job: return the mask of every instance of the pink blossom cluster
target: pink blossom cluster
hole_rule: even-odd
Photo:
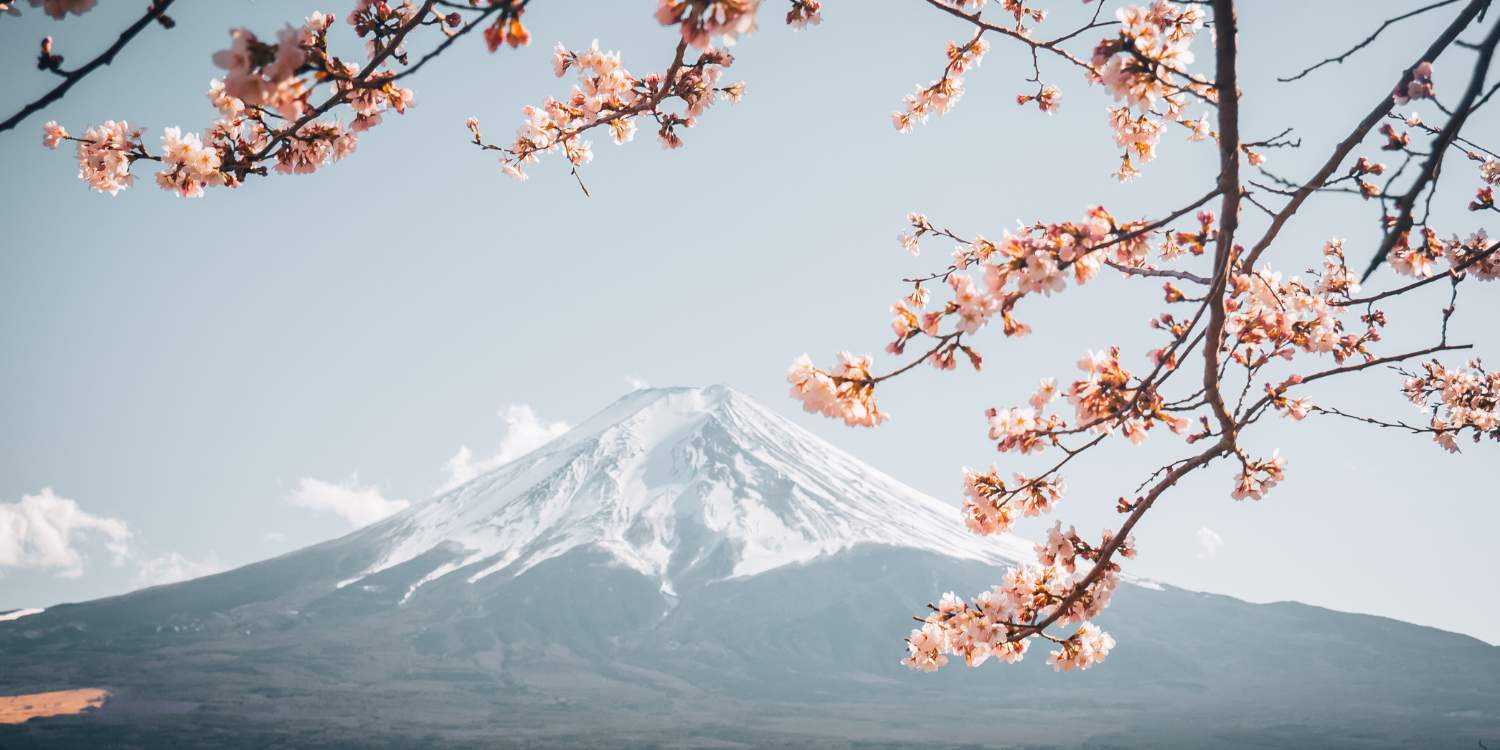
[[[1115,645],[1115,639],[1091,623],[1083,623],[1075,635],[1061,643],[1061,649],[1049,654],[1048,661],[1056,670],[1065,672],[1075,669],[1083,670],[1102,661]]]
[[[1493,157],[1487,157],[1483,159],[1480,168],[1481,176],[1484,181],[1491,186],[1500,185],[1500,161]]]
[[[1000,409],[992,408],[986,411],[989,422],[989,439],[998,441],[998,450],[1005,452],[1013,451],[1023,454],[1039,452],[1048,447],[1043,437],[1066,425],[1064,421],[1055,415],[1043,416],[1041,407],[1034,406],[1030,408],[1019,407]]]
[[[44,13],[54,19],[61,20],[68,14],[81,15],[93,9],[97,4],[97,0],[29,0],[29,6],[42,8]],[[19,10],[15,7],[20,0],[9,0],[0,3],[0,13],[11,15],[19,15]]]
[[[1421,241],[1415,244],[1411,242],[1410,232],[1403,232],[1398,236],[1389,256],[1392,269],[1403,275],[1419,278],[1425,278],[1435,274],[1437,263],[1444,257],[1446,246],[1432,227],[1423,227],[1421,231]]]
[[[708,49],[714,36],[721,37],[725,46],[732,46],[740,35],[746,35],[754,31],[756,24],[755,16],[761,0],[658,0],[656,19],[663,25],[678,25],[684,41],[701,50]],[[818,3],[803,3],[788,14],[787,20],[790,25],[816,23],[813,19],[818,18]]]
[[[1078,426],[1070,429],[1069,423],[1059,415],[1043,415],[1046,405],[1057,398],[1059,393],[1053,379],[1044,379],[1039,389],[1030,396],[1029,408],[990,409],[986,413],[990,420],[989,439],[998,441],[997,448],[1002,452],[1034,453],[1056,444],[1058,435],[1086,430],[1102,435],[1115,426],[1134,444],[1144,442],[1148,431],[1159,423],[1180,434],[1191,426],[1187,420],[1170,413],[1163,399],[1153,388],[1143,388],[1119,362],[1119,351],[1117,347],[1104,352],[1090,352],[1077,363],[1086,376],[1072,383],[1066,394],[1076,413]]]
[[[222,184],[225,175],[220,171],[221,161],[219,151],[205,145],[197,134],[191,133],[183,134],[178,127],[169,127],[164,130],[161,140],[162,147],[161,158],[164,168],[156,174],[156,182],[163,188],[176,191],[184,197],[201,197],[204,186]]]
[[[1017,95],[1016,100],[1017,104],[1023,106],[1034,101],[1042,112],[1050,114],[1057,111],[1060,106],[1061,92],[1054,84],[1042,84],[1035,95]]]
[[[1344,323],[1338,316],[1346,309],[1338,304],[1358,291],[1360,286],[1346,268],[1341,239],[1324,245],[1324,267],[1316,284],[1310,285],[1297,276],[1286,277],[1264,266],[1252,273],[1232,275],[1229,299],[1224,303],[1227,311],[1225,333],[1233,338],[1232,358],[1248,367],[1258,368],[1274,356],[1290,360],[1298,352],[1331,354],[1339,363],[1357,354],[1367,355],[1367,344],[1380,339],[1378,328],[1385,323],[1383,313],[1373,311],[1360,317],[1367,324],[1364,333],[1346,332]]]
[[[1490,281],[1500,276],[1500,260],[1487,233],[1481,229],[1465,239],[1455,237],[1445,240],[1439,238],[1437,231],[1429,227],[1423,227],[1420,232],[1421,242],[1413,244],[1408,232],[1398,236],[1390,252],[1390,264],[1398,273],[1420,279],[1431,277],[1439,272],[1439,262],[1446,262],[1452,270],[1462,269],[1481,281]]]
[[[1246,499],[1259,500],[1272,488],[1284,479],[1285,460],[1275,452],[1270,459],[1254,459],[1240,453],[1241,469],[1230,497],[1236,500]]]
[[[1120,225],[1102,206],[1090,208],[1083,222],[1039,223],[1021,229],[1018,235],[1006,232],[998,243],[979,236],[972,240],[959,239],[950,233],[936,230],[921,213],[909,215],[914,232],[899,235],[904,248],[916,255],[923,236],[940,234],[960,242],[949,270],[944,275],[954,292],[953,299],[941,309],[918,316],[911,307],[924,308],[928,295],[917,281],[917,292],[899,304],[906,312],[894,308],[893,328],[898,338],[887,350],[898,354],[909,340],[919,334],[935,335],[942,320],[956,316],[959,331],[973,334],[998,313],[1007,336],[1022,336],[1030,333],[1030,327],[1011,316],[1017,301],[1028,295],[1048,296],[1065,288],[1069,272],[1078,285],[1091,280],[1107,258],[1095,251],[1111,247],[1114,262],[1139,267],[1147,259],[1147,238],[1131,224]],[[982,286],[960,271],[977,266],[982,272]]]
[[[1305,398],[1294,398],[1287,396],[1287,388],[1302,381],[1299,376],[1294,376],[1286,382],[1280,385],[1273,385],[1267,382],[1264,386],[1270,406],[1284,416],[1295,421],[1301,421],[1316,408],[1311,401]]]
[[[1429,62],[1423,61],[1413,69],[1411,78],[1404,87],[1398,88],[1393,94],[1393,101],[1399,105],[1404,105],[1415,99],[1429,99],[1435,97],[1435,92],[1433,84],[1433,65]]]
[[[1419,408],[1431,412],[1430,429],[1436,442],[1450,452],[1459,452],[1457,439],[1466,430],[1471,430],[1473,441],[1477,443],[1486,436],[1493,440],[1500,440],[1500,371],[1487,372],[1476,358],[1457,368],[1449,369],[1436,359],[1423,364],[1423,372],[1409,377],[1402,388],[1410,401]]]
[[[1024,30],[1024,23],[1028,18],[1033,21],[1039,23],[1046,19],[1046,11],[1029,7],[1021,0],[1001,0],[1002,8],[1012,16],[1018,30]]]
[[[1135,445],[1144,442],[1148,431],[1161,422],[1174,432],[1182,433],[1191,426],[1187,420],[1167,412],[1165,402],[1153,387],[1142,389],[1131,373],[1120,364],[1118,346],[1105,352],[1090,352],[1078,361],[1078,367],[1086,374],[1085,378],[1073,382],[1067,394],[1068,401],[1074,405],[1077,419],[1081,425],[1096,433],[1104,433],[1113,425],[1118,425],[1122,433]]]
[[[947,114],[963,95],[962,75],[971,68],[979,66],[990,45],[978,34],[965,44],[949,43],[946,54],[948,61],[941,77],[925,86],[919,85],[914,93],[905,97],[903,110],[892,113],[892,121],[898,132],[909,133],[914,123],[925,123],[931,114]]]
[[[944,595],[907,639],[908,653],[901,663],[913,669],[932,672],[947,664],[947,655],[960,656],[968,666],[978,666],[992,657],[1011,664],[1022,660],[1033,638],[1041,637],[1059,646],[1047,659],[1058,671],[1085,669],[1103,660],[1115,644],[1112,638],[1087,621],[1104,610],[1118,584],[1118,566],[1107,565],[1098,579],[1088,586],[1076,572],[1076,557],[1098,557],[1099,548],[1059,532],[1051,542],[1058,546],[1051,563],[1018,566],[1008,571],[1000,584],[980,594],[970,604],[951,592]],[[1078,622],[1079,628],[1065,639],[1044,634],[1044,625],[1066,626]],[[1134,551],[1128,544],[1120,544],[1122,554],[1131,555]],[[1101,547],[1110,541],[1107,533]]]
[[[839,364],[827,372],[814,366],[808,356],[804,354],[793,363],[786,378],[791,385],[791,395],[800,401],[806,411],[840,419],[850,426],[874,427],[887,419],[887,415],[880,411],[873,397],[874,379],[869,370],[872,363],[870,356],[857,357],[846,352],[839,354]]]
[[[795,30],[801,30],[821,23],[821,0],[791,0],[791,7],[785,18],[786,23]]]
[[[44,145],[54,148],[63,140],[77,140],[82,179],[95,189],[113,194],[133,183],[128,169],[137,160],[158,161],[164,167],[156,173],[156,184],[183,197],[201,197],[208,186],[237,187],[249,174],[266,175],[265,161],[274,161],[277,173],[306,175],[355,151],[358,132],[380,123],[383,111],[403,112],[413,103],[412,91],[395,85],[392,71],[376,69],[375,62],[400,53],[397,37],[419,24],[418,9],[409,2],[393,6],[383,0],[359,0],[348,19],[360,35],[370,37],[367,47],[372,62],[366,68],[328,55],[326,34],[335,16],[314,12],[300,27],[285,26],[274,43],[262,41],[249,29],[232,30],[230,47],[214,55],[214,63],[226,71],[224,79],[211,81],[207,96],[220,117],[202,135],[173,127],[163,130],[161,154],[150,153],[140,141],[140,130],[129,131],[120,123],[109,122],[74,139],[53,122],[44,127]],[[313,120],[314,115],[339,104],[349,104],[355,116],[348,128],[336,120]],[[335,95],[315,110],[309,99],[315,86],[328,81]]]
[[[1452,238],[1445,243],[1445,256],[1451,268],[1459,269],[1481,281],[1493,281],[1500,277],[1500,244],[1492,240],[1484,230],[1480,229],[1465,239]]]
[[[636,119],[643,116],[654,118],[658,126],[658,139],[666,148],[677,148],[683,143],[676,128],[691,128],[710,105],[719,100],[739,101],[744,92],[743,83],[718,86],[723,70],[734,63],[731,54],[706,47],[693,63],[675,64],[664,74],[653,74],[638,79],[622,66],[619,53],[600,51],[597,42],[584,51],[572,51],[559,44],[553,54],[554,71],[560,78],[572,69],[578,77],[566,101],[548,97],[542,105],[522,108],[526,119],[509,147],[494,147],[484,144],[475,119],[468,124],[476,144],[503,152],[502,169],[516,179],[526,180],[525,166],[539,161],[542,154],[561,152],[574,168],[592,160],[591,143],[583,139],[583,133],[597,127],[606,127],[617,145],[632,140],[637,130]],[[660,106],[671,97],[681,101],[683,112],[666,112]]]
[[[1494,211],[1496,207],[1494,192],[1495,186],[1500,185],[1500,159],[1475,152],[1470,152],[1469,158],[1479,163],[1480,176],[1485,184],[1478,188],[1475,200],[1470,203],[1469,210],[1476,211],[1489,209]]]
[[[231,30],[231,48],[215,53],[213,63],[226,71],[222,85],[224,94],[250,106],[261,106],[276,111],[283,117],[293,119],[301,116],[305,97],[305,82],[296,74],[307,60],[307,49],[303,47],[304,38],[327,28],[326,16],[316,15],[301,29],[286,26],[278,35],[277,43],[264,43],[252,32],[246,29]]]
[[[1205,18],[1199,7],[1158,0],[1149,7],[1127,6],[1115,12],[1120,24],[1118,35],[1103,39],[1096,45],[1091,62],[1095,80],[1124,106],[1109,108],[1109,120],[1117,144],[1125,149],[1116,177],[1123,181],[1138,175],[1136,165],[1151,161],[1166,121],[1176,121],[1190,128],[1192,140],[1203,140],[1209,133],[1206,118],[1190,119],[1185,113],[1188,94],[1212,102],[1215,94],[1211,85],[1186,69],[1193,61],[1191,45]]]
[[[63,140],[75,140],[79,170],[78,177],[96,191],[113,195],[131,186],[134,180],[129,170],[135,160],[143,157],[145,153],[140,140],[142,133],[141,129],[133,129],[124,121],[107,121],[100,125],[89,128],[81,137],[74,138],[55,122],[44,124],[44,145],[55,150]]]
[[[1019,517],[1037,517],[1052,510],[1066,492],[1066,483],[1061,478],[1045,477],[1030,478],[1020,473],[1013,473],[1014,485],[1008,485],[992,466],[987,472],[976,472],[966,469],[963,473],[963,489],[965,497],[962,513],[966,524],[975,534],[990,535],[1008,532]]]

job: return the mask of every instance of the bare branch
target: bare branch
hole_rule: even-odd
[[[146,13],[124,30],[114,43],[101,54],[80,67],[66,73],[58,71],[63,78],[59,84],[40,98],[28,104],[15,114],[0,123],[0,132],[13,129],[28,117],[59,100],[79,81],[102,66],[110,65],[119,52],[150,24],[166,18],[165,11],[175,0],[151,0]]]
[[[1372,43],[1390,26],[1399,22],[1438,8],[1453,4],[1459,0],[1443,0],[1438,2],[1386,20],[1371,34],[1365,39],[1338,56],[1327,58],[1290,77],[1280,77],[1276,80],[1283,82],[1292,82],[1307,76],[1314,71],[1326,65],[1333,64],[1341,64],[1349,57]]]
[[[1236,70],[1237,32],[1233,0],[1214,0],[1216,86],[1219,92],[1218,122],[1220,155],[1219,193],[1223,196],[1215,254],[1213,282],[1206,297],[1210,308],[1204,356],[1203,386],[1209,404],[1222,429],[1225,448],[1234,446],[1236,426],[1226,407],[1220,389],[1219,360],[1226,317],[1225,292],[1233,266],[1234,238],[1237,229],[1241,191],[1239,172],[1240,162],[1239,125],[1239,95]]]

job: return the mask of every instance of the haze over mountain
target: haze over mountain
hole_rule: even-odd
[[[1224,747],[1471,747],[1500,737],[1500,650],[1475,639],[1377,617],[1343,614],[1298,604],[1257,605],[1154,585],[1126,585],[1100,623],[1121,641],[1105,663],[1084,673],[1055,674],[1037,650],[1023,664],[917,675],[898,665],[910,617],[945,589],[971,594],[998,581],[1004,567],[1030,560],[1032,544],[1011,536],[987,540],[966,533],[954,508],[911,489],[726,387],[636,390],[555,441],[463,485],[341,538],[214,576],[0,620],[0,690],[9,693],[103,686],[115,694],[100,713],[0,729],[4,748],[67,743],[154,747],[172,744],[336,746],[817,745]]]

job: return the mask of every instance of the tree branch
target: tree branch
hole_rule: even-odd
[[[62,98],[79,81],[100,67],[111,64],[118,53],[146,27],[164,16],[166,10],[175,0],[152,0],[146,14],[126,28],[111,46],[102,53],[79,68],[62,74],[62,81],[45,95],[23,107],[20,111],[0,123],[0,132],[13,129],[28,117]]]
[[[1260,256],[1273,241],[1287,222],[1316,190],[1321,187],[1375,125],[1394,108],[1392,96],[1386,93],[1374,108],[1359,122],[1351,133],[1337,145],[1330,157],[1312,178],[1298,190],[1272,221],[1266,232],[1245,258],[1245,267],[1252,269]],[[1412,71],[1423,62],[1433,62],[1490,3],[1490,0],[1470,0],[1461,12],[1415,62],[1408,67],[1397,84],[1397,88],[1406,86],[1412,79]]]
[[[1446,152],[1463,127],[1481,91],[1497,44],[1500,44],[1500,23],[1496,23],[1482,44],[1472,77],[1457,108],[1435,140],[1427,160],[1410,189],[1397,200],[1397,212],[1395,224],[1388,229],[1379,248],[1360,280],[1367,280],[1386,259],[1396,243],[1408,234],[1413,226],[1412,212],[1415,202],[1429,184],[1437,178]]]
[[[1219,359],[1227,313],[1225,295],[1229,277],[1233,269],[1234,236],[1237,229],[1240,200],[1239,95],[1236,70],[1237,32],[1233,0],[1213,0],[1216,39],[1215,58],[1215,85],[1219,94],[1218,120],[1220,159],[1219,191],[1223,197],[1215,253],[1214,273],[1205,304],[1210,306],[1204,355],[1203,387],[1209,404],[1222,429],[1225,446],[1233,446],[1236,426],[1224,402],[1220,388]]]

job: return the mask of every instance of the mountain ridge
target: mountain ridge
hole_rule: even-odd
[[[370,526],[365,535],[390,549],[365,575],[372,575],[445,544],[456,544],[465,554],[417,587],[464,568],[471,583],[504,570],[516,574],[584,543],[601,546],[625,566],[662,579],[664,590],[671,591],[673,576],[696,573],[714,580],[755,574],[864,543],[922,548],[959,558],[1011,565],[1033,559],[1033,544],[1017,537],[981,538],[964,531],[957,511],[840,452],[827,442],[726,386],[638,389],[611,404],[570,431],[498,468]]]

